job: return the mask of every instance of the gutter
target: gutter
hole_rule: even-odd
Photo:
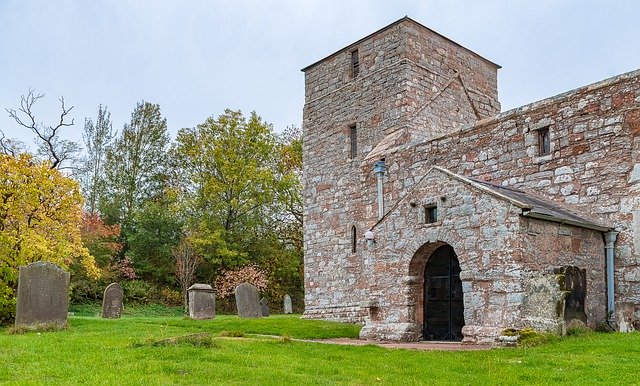
[[[614,262],[615,254],[614,245],[619,232],[613,230],[604,233],[605,242],[606,264],[606,274],[607,296],[607,323],[612,327],[615,327],[615,301],[614,282]],[[614,326],[611,326],[612,322]]]
[[[604,227],[588,222],[584,222],[576,220],[565,219],[561,219],[557,217],[536,212],[523,210],[522,216],[544,220],[558,223],[571,225],[579,227],[584,228],[595,230],[601,232],[608,232],[613,230],[609,227]]]

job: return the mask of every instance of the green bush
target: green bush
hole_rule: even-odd
[[[88,278],[82,278],[77,280],[72,280],[70,287],[71,295],[70,302],[73,304],[79,304],[93,302],[101,302],[106,284],[101,280],[92,280]]]
[[[153,302],[156,297],[156,292],[152,285],[144,281],[140,280],[128,280],[121,283],[124,293],[124,300],[125,304],[129,302],[146,304],[147,303]]]
[[[168,288],[163,288],[160,292],[161,299],[163,304],[167,306],[179,306],[183,305],[183,299],[181,291],[175,290]]]

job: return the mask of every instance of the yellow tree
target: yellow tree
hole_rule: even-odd
[[[38,162],[29,155],[21,154],[14,157],[0,154],[0,320],[6,320],[12,317],[15,307],[15,292],[17,284],[18,267],[36,261],[49,261],[66,267],[74,261],[80,262],[91,276],[98,276],[98,270],[92,257],[82,243],[80,235],[80,226],[82,222],[82,198],[77,182],[63,175],[56,169],[52,169],[48,162]]]

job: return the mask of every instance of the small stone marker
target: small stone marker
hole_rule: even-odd
[[[215,317],[215,294],[213,289],[210,285],[197,283],[188,288],[188,301],[189,317],[193,319],[211,319]]]
[[[290,295],[286,294],[284,297],[284,302],[283,306],[284,314],[289,314],[293,313],[292,306],[292,301]]]
[[[102,318],[120,318],[122,314],[123,310],[123,299],[124,293],[122,288],[120,284],[116,283],[112,283],[107,286],[104,292],[103,298],[102,309]]]
[[[63,329],[67,324],[70,273],[55,264],[46,262],[36,262],[28,265],[19,267],[19,272],[15,326],[36,327],[40,324],[55,325]]]
[[[253,285],[249,283],[242,283],[235,288],[235,297],[238,316],[245,318],[258,318],[262,316],[259,293],[258,289]]]
[[[268,302],[266,298],[262,298],[260,301],[261,311],[261,315],[264,317],[268,317],[270,314],[270,310],[268,304]]]

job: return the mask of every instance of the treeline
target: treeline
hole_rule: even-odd
[[[303,298],[301,171],[301,135],[297,128],[289,128],[280,134],[253,112],[247,118],[239,111],[227,110],[195,127],[181,129],[172,141],[159,105],[141,101],[133,110],[130,121],[120,130],[114,129],[108,109],[100,105],[96,119],[85,119],[83,135],[84,151],[82,156],[73,156],[74,144],[59,140],[59,131],[69,111],[63,106],[59,127],[35,124],[31,107],[41,96],[29,92],[18,111],[8,110],[23,127],[36,133],[41,151],[35,156],[26,155],[18,143],[1,136],[2,164],[8,169],[3,177],[12,190],[0,188],[0,247],[12,252],[0,255],[6,269],[0,273],[7,297],[12,297],[18,266],[42,258],[36,253],[25,254],[15,245],[35,223],[28,216],[20,219],[21,225],[9,230],[8,209],[18,206],[16,193],[26,188],[22,181],[36,178],[26,175],[42,168],[57,179],[75,179],[68,189],[72,197],[80,189],[85,200],[81,209],[79,200],[65,208],[43,210],[42,203],[60,201],[52,192],[43,191],[33,201],[30,210],[55,222],[62,212],[69,214],[62,234],[50,234],[50,240],[31,233],[33,244],[52,245],[79,232],[81,242],[67,241],[75,247],[56,252],[70,255],[48,258],[68,267],[72,273],[72,302],[98,301],[107,283],[118,281],[123,285],[128,300],[179,305],[184,303],[187,287],[196,282],[210,283],[218,290],[217,301],[224,309],[232,297],[230,289],[244,280],[256,284],[276,308],[287,292],[299,306]],[[8,167],[21,162],[21,173],[11,175]],[[11,302],[5,302],[4,320],[12,308]]]

